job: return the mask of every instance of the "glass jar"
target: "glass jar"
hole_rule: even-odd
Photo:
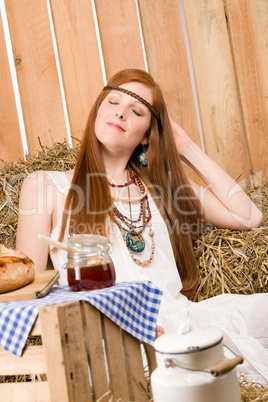
[[[68,246],[69,250],[67,255],[68,261],[66,265],[68,283],[71,291],[80,291],[100,289],[110,287],[115,284],[115,272],[113,263],[110,257],[110,247],[107,238],[98,235],[84,234],[68,234]]]

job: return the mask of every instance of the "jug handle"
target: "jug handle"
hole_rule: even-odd
[[[216,377],[227,373],[233,369],[239,364],[242,364],[243,362],[243,358],[240,356],[236,356],[235,358],[231,359],[225,360],[217,365],[213,367],[209,370],[212,375]]]

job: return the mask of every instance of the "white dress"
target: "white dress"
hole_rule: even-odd
[[[180,293],[182,286],[175,262],[167,229],[165,224],[153,200],[149,194],[149,203],[152,214],[152,227],[154,231],[155,249],[155,257],[153,261],[148,267],[142,268],[133,262],[125,245],[119,229],[114,225],[111,256],[115,267],[117,282],[128,281],[149,280],[163,290],[163,295],[158,320],[158,324],[164,327],[166,332],[181,330],[186,325],[208,325],[220,328],[224,335],[224,344],[235,353],[244,356],[244,364],[237,366],[237,372],[246,375],[251,381],[257,382],[268,388],[268,294],[239,295],[223,294],[198,303],[191,302]],[[50,254],[53,265],[60,273],[60,284],[67,284],[67,275],[64,266],[67,261],[66,251],[59,250]],[[70,184],[64,172],[47,172],[60,192],[67,195]],[[145,250],[139,254],[139,259],[143,261],[149,258],[151,247],[151,242],[147,229],[143,234],[145,241]],[[51,234],[52,238],[57,241],[61,225],[61,220]],[[132,209],[133,219],[139,212],[139,206],[132,203]],[[117,207],[126,215],[127,211],[121,209],[126,205],[118,202]]]

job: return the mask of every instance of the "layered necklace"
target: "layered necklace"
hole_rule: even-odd
[[[113,221],[119,228],[126,246],[133,261],[138,265],[144,267],[148,266],[152,261],[154,257],[155,246],[154,237],[154,233],[151,227],[151,219],[152,217],[149,205],[148,196],[148,189],[144,182],[141,180],[133,169],[129,167],[128,172],[130,179],[124,185],[117,185],[109,183],[111,187],[122,188],[128,188],[128,198],[122,198],[112,197],[113,202],[118,201],[129,205],[130,217],[126,216],[120,212],[114,203],[112,210],[111,217]],[[151,250],[149,258],[145,261],[142,261],[135,257],[134,253],[141,253],[145,248],[145,242],[142,234],[148,225],[149,231],[149,235],[151,239]],[[139,190],[140,196],[136,198],[130,198],[130,192],[129,187],[131,184],[135,184]],[[132,215],[131,204],[140,203],[139,214],[136,220],[132,219]]]

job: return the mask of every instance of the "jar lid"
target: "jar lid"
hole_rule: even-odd
[[[197,327],[193,328],[187,327],[187,329],[184,329],[182,333],[174,332],[162,335],[155,340],[154,347],[156,352],[171,354],[183,354],[196,352],[204,350],[215,346],[221,342],[223,338],[222,332],[218,329],[213,327]]]
[[[94,254],[95,252],[96,254],[107,251],[109,249],[109,245],[108,240],[106,237],[98,235],[88,234],[69,234],[68,237],[68,246],[76,250],[80,253],[89,252]]]

